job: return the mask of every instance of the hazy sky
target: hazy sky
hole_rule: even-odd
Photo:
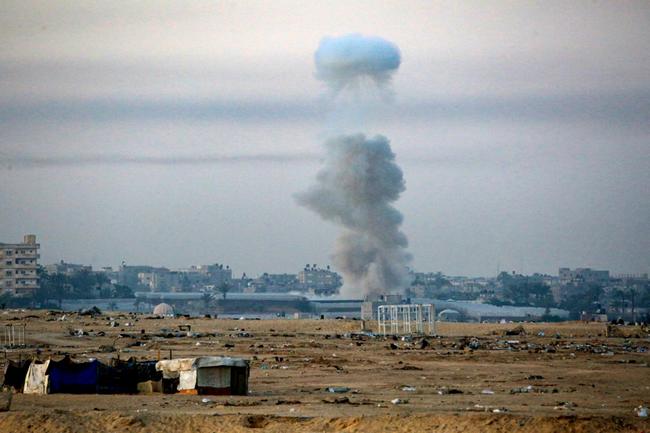
[[[306,263],[328,264],[337,229],[295,203],[292,195],[312,183],[323,153],[322,142],[335,125],[388,137],[405,174],[407,189],[399,202],[415,270],[472,275],[495,275],[496,269],[556,273],[559,266],[588,266],[620,272],[650,272],[650,2],[554,1],[527,2],[333,1],[94,2],[5,0],[0,3],[0,242],[19,241],[25,232],[39,235],[43,264],[63,260],[103,266],[126,263],[174,266],[217,262],[230,264],[236,273],[297,272]],[[322,37],[356,33],[385,37],[399,46],[403,62],[393,81],[394,102],[342,120],[334,115],[323,84],[314,78],[313,53]]]

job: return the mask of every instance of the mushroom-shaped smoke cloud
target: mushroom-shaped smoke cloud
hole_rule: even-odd
[[[351,85],[358,85],[365,79],[369,79],[375,82],[378,86],[383,87],[390,81],[392,74],[400,67],[401,57],[399,49],[395,44],[379,37],[370,37],[357,34],[351,34],[338,37],[326,37],[322,39],[315,54],[316,74],[317,78],[327,83],[334,92],[338,92]]]
[[[336,249],[332,257],[335,267],[343,273],[344,283],[343,291],[347,291],[347,295],[364,296],[370,299],[403,289],[408,283],[407,265],[411,257],[407,250],[407,238],[400,229],[403,217],[393,205],[405,188],[402,171],[397,165],[388,140],[382,136],[368,138],[362,134],[336,136],[325,143],[327,152],[326,159],[314,185],[306,192],[295,195],[298,203],[316,212],[324,219],[344,227],[344,231],[337,240]],[[351,100],[364,110],[363,98],[366,92],[360,90],[379,88],[382,94],[388,94],[391,75],[400,67],[401,55],[396,45],[379,37],[369,37],[354,34],[340,37],[327,37],[322,40],[315,54],[316,76],[328,84],[334,98],[347,91],[360,97]]]

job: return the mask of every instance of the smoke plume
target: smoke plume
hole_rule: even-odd
[[[403,173],[396,163],[388,139],[379,135],[369,139],[361,133],[334,137],[326,141],[326,158],[313,186],[305,192],[295,195],[298,203],[316,212],[323,218],[345,228],[336,243],[336,248],[332,257],[335,267],[343,274],[344,284],[343,291],[350,295],[362,295],[369,298],[403,289],[408,281],[407,265],[411,256],[406,252],[407,238],[400,230],[403,217],[392,205],[405,189]],[[315,54],[316,76],[330,87],[334,99],[344,92],[353,92],[359,97],[366,92],[357,92],[368,86],[387,94],[391,76],[400,66],[401,56],[396,45],[381,38],[354,34],[335,38],[323,38]],[[367,109],[361,98],[353,98],[358,107]],[[349,116],[348,110],[342,116]]]
[[[401,55],[397,45],[378,37],[369,37],[356,34],[351,34],[346,36],[336,37],[326,37],[322,39],[315,55],[316,77],[325,82],[333,90],[335,94],[349,87],[357,88],[363,85],[365,81],[370,81],[384,90],[390,82],[392,75],[399,67],[401,60]]]
[[[333,256],[334,265],[343,274],[346,287],[362,289],[364,295],[378,294],[402,288],[407,277],[406,265],[410,257],[405,250],[407,238],[399,229],[403,219],[401,214],[391,205],[405,189],[402,171],[395,162],[388,140],[381,135],[370,139],[361,134],[340,136],[326,141],[327,156],[324,165],[317,175],[316,183],[307,191],[296,196],[298,203],[316,212],[324,219],[345,227],[346,231],[338,238]]]

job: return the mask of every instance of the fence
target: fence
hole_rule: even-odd
[[[435,306],[432,304],[401,304],[399,305],[383,305],[378,307],[378,326],[379,332],[383,335],[412,334],[414,333],[428,335],[435,335]]]
[[[2,340],[1,342],[3,346],[7,348],[16,347],[20,347],[25,345],[25,334],[26,324],[20,324],[17,325],[13,324],[8,324],[3,327]]]

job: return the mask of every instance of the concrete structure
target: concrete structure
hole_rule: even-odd
[[[182,284],[181,281],[181,273],[164,268],[158,268],[152,272],[144,272],[138,273],[138,281],[140,286],[148,288],[153,292],[164,292],[180,290]]]
[[[329,268],[325,269],[317,268],[315,264],[311,266],[306,266],[303,270],[298,273],[298,281],[302,289],[316,295],[329,295],[337,293],[338,289],[342,284],[342,279],[340,275],[330,270]]]
[[[37,272],[39,255],[38,251],[40,246],[36,241],[36,236],[32,234],[24,235],[23,243],[16,243],[10,244],[4,243],[0,243],[0,293],[6,292],[18,296],[26,296],[30,295],[39,288],[39,278]]]
[[[57,273],[61,274],[70,275],[83,271],[88,272],[92,272],[92,267],[87,265],[67,263],[62,260],[59,263],[51,264],[44,267],[48,274],[53,274]]]
[[[232,271],[229,266],[221,264],[213,264],[211,265],[207,265],[191,266],[190,268],[181,270],[180,272],[184,281],[184,288],[193,290],[207,288],[217,289],[224,284],[230,285],[232,278]]]
[[[366,320],[373,320],[377,319],[377,315],[378,307],[383,305],[392,304],[400,304],[409,301],[405,301],[403,296],[399,294],[388,294],[384,295],[379,295],[371,297],[367,297],[361,304],[361,319]]]
[[[152,307],[162,302],[172,305],[176,313],[187,314],[223,313],[228,314],[269,313],[292,313],[298,311],[310,311],[311,305],[307,298],[303,296],[283,293],[228,293],[225,299],[220,295],[203,292],[135,292],[136,302],[148,304]]]
[[[576,283],[596,283],[605,284],[609,282],[610,276],[608,270],[596,270],[589,268],[577,268],[573,270],[569,268],[559,268],[559,278],[561,284]]]
[[[155,271],[163,269],[169,271],[165,268],[158,268],[150,266],[144,265],[126,265],[124,262],[119,268],[117,275],[117,281],[119,284],[134,288],[144,287],[140,285],[139,274],[144,273],[150,273]]]
[[[279,293],[288,292],[296,290],[299,290],[297,274],[271,274],[265,273],[257,278],[250,281],[244,291],[250,293],[270,292]]]

